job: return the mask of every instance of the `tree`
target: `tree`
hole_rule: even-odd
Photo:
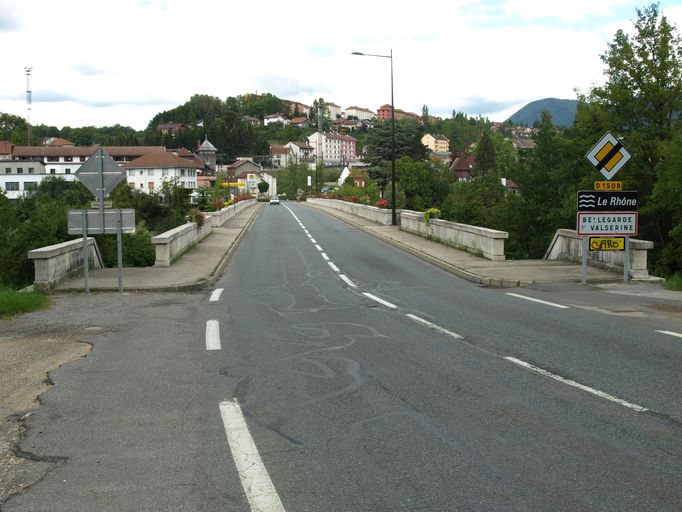
[[[415,160],[409,157],[402,157],[396,164],[396,172],[397,186],[405,193],[405,208],[418,211],[422,211],[431,207],[438,207],[448,194],[449,188],[448,170],[443,164],[431,161]]]
[[[268,183],[264,181],[260,181],[257,185],[257,187],[259,191],[261,194],[265,194],[268,191],[269,187],[269,183]]]
[[[477,175],[495,174],[496,168],[496,149],[491,135],[489,131],[485,131],[475,151],[476,160],[475,171]]]
[[[637,18],[634,25],[635,33],[630,36],[620,29],[601,58],[606,66],[605,74],[607,79],[605,85],[592,88],[587,95],[583,95],[577,112],[576,126],[583,140],[588,139],[593,143],[608,129],[623,138],[624,144],[632,155],[632,160],[619,173],[618,177],[629,188],[638,189],[640,197],[640,215],[639,224],[641,236],[655,241],[660,249],[668,243],[672,232],[676,227],[666,204],[652,198],[659,175],[663,172],[662,161],[667,145],[682,128],[682,46],[676,30],[660,12],[657,4],[652,4],[642,10],[637,10]],[[583,149],[590,149],[587,140]]]
[[[411,120],[401,120],[395,122],[395,146],[396,160],[406,156],[418,160],[424,160],[428,158],[428,149],[421,142],[421,132],[418,123]],[[373,165],[378,165],[382,162],[390,162],[392,158],[392,129],[390,121],[385,121],[377,124],[374,129],[368,132],[365,138],[363,160]]]
[[[425,128],[425,130],[429,128],[431,123],[430,121],[431,121],[428,108],[426,104],[424,104],[422,108],[422,123]]]
[[[23,118],[9,114],[0,113],[0,140],[7,140],[15,144],[20,145],[26,144],[27,134],[27,123]]]

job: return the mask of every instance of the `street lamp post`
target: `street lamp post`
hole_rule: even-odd
[[[391,177],[392,185],[391,201],[392,215],[392,225],[397,225],[396,202],[396,187],[395,166],[396,162],[395,155],[395,118],[394,99],[393,76],[393,59],[392,50],[391,48],[389,55],[370,54],[359,52],[352,52],[352,55],[386,58],[390,59],[390,69],[391,99],[391,143],[392,165],[392,173]]]

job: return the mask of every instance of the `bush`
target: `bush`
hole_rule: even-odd
[[[441,217],[441,212],[439,209],[435,208],[430,208],[426,210],[425,210],[423,214],[424,219],[427,224],[429,224],[431,219],[433,218],[437,219]]]

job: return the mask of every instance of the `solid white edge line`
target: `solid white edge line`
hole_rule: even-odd
[[[232,401],[223,401],[219,403],[220,412],[228,442],[246,497],[253,512],[286,512],[263,463],[249,430],[239,404],[236,399]]]
[[[327,254],[323,252],[322,251],[321,255],[325,261],[329,261],[330,260]]]
[[[519,294],[513,293],[508,292],[507,295],[523,299],[530,301],[539,303],[557,308],[565,309],[569,309],[569,306],[564,305],[550,302],[523,295]]]
[[[357,286],[355,283],[346,276],[344,274],[340,274],[339,277],[348,285],[353,288],[356,288]]]
[[[656,332],[663,334],[665,334],[671,336],[682,338],[682,333],[678,333],[673,331],[661,330],[656,330]]]
[[[633,410],[640,412],[646,412],[648,409],[639,405],[631,403],[613,396],[606,393],[565,378],[542,369],[524,361],[511,357],[504,357],[504,359],[542,375],[551,378],[560,382],[587,392]]]
[[[318,251],[322,252],[323,250],[320,245],[316,244],[315,246]]]
[[[219,320],[208,320],[206,324],[205,339],[206,346],[206,350],[220,350],[221,348],[219,325]]]
[[[457,339],[463,339],[463,336],[448,330],[438,325],[421,318],[415,315],[407,313],[406,316],[417,322],[422,324],[438,332]]]
[[[223,288],[219,288],[214,290],[213,291],[209,300],[211,302],[216,302],[219,300],[221,295],[223,291]]]
[[[378,297],[370,293],[364,291],[363,295],[385,306],[396,310],[397,306]]]
[[[331,267],[334,272],[340,272],[340,270],[333,262],[329,261],[328,260],[327,264]]]

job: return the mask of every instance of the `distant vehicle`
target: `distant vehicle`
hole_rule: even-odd
[[[280,200],[278,196],[272,196],[270,200],[270,205],[278,205],[280,204]]]

